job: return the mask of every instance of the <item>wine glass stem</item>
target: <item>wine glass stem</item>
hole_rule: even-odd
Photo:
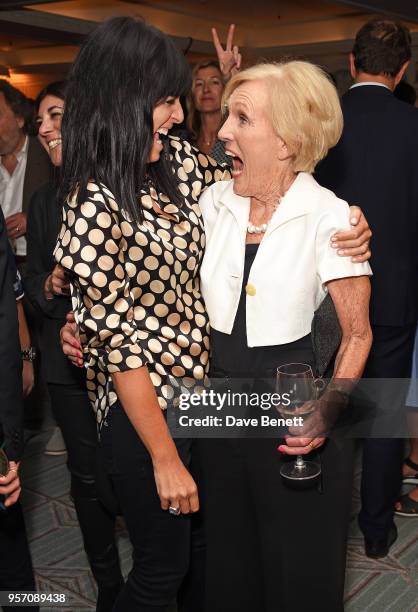
[[[303,469],[305,466],[305,462],[302,456],[300,455],[298,455],[295,464],[297,468]]]

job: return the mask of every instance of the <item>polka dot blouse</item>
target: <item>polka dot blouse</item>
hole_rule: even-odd
[[[166,408],[179,384],[191,388],[203,380],[207,371],[209,354],[209,324],[200,290],[199,272],[205,245],[205,234],[198,199],[203,189],[215,181],[229,179],[229,173],[211,158],[198,152],[187,143],[173,137],[170,141],[172,163],[180,182],[180,190],[185,199],[181,209],[150,185],[144,185],[140,196],[144,214],[143,223],[132,222],[105,185],[89,182],[87,199],[79,205],[73,197],[63,207],[63,222],[55,250],[55,259],[70,273],[73,311],[79,327],[87,374],[88,393],[96,414],[99,427],[105,421],[109,407],[118,400],[110,374],[147,365],[161,408]]]

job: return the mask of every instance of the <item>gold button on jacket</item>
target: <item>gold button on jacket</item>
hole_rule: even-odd
[[[250,296],[255,296],[256,292],[256,290],[255,286],[249,283],[249,284],[246,285],[245,289],[246,293]]]

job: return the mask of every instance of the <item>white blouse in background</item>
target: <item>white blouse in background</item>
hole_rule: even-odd
[[[292,342],[310,333],[313,314],[326,295],[325,283],[331,280],[372,274],[369,263],[353,263],[349,257],[340,257],[330,243],[331,235],[338,230],[350,229],[348,204],[336,197],[334,193],[320,186],[309,173],[299,173],[274,214],[259,247],[249,274],[246,302],[247,338],[249,347],[278,345]],[[236,195],[233,190],[233,180],[218,182],[207,189],[199,200],[204,219],[207,243],[200,274],[202,291],[211,325],[214,329],[227,334],[231,334],[238,306],[243,280],[246,234],[251,199]]]

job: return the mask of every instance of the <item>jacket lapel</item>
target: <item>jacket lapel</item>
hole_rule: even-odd
[[[30,200],[34,192],[41,186],[50,180],[52,176],[52,165],[51,165],[47,154],[42,148],[35,137],[28,136],[28,147],[26,169],[23,186],[22,203],[22,211],[27,212]]]
[[[314,208],[315,203],[312,198],[315,197],[315,191],[319,186],[309,173],[300,172],[297,176],[294,182],[282,200],[269,223],[265,236],[269,235],[279,227],[293,219],[309,214]]]
[[[219,199],[220,203],[224,205],[233,215],[241,231],[246,231],[249,216],[250,206],[250,198],[240,196],[234,193],[233,186],[233,180],[229,180],[225,188],[221,193]]]

